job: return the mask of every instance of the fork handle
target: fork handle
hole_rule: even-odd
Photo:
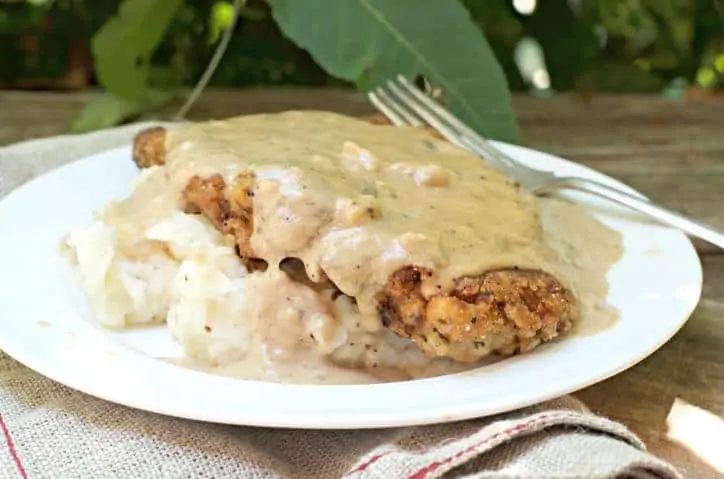
[[[643,198],[629,194],[617,189],[595,181],[577,178],[562,177],[533,190],[537,194],[544,194],[563,189],[576,190],[592,194],[615,202],[644,214],[662,223],[704,240],[724,250],[724,234],[713,227],[686,217]]]

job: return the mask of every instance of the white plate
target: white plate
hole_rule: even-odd
[[[605,223],[623,233],[625,255],[609,272],[610,293],[607,301],[620,309],[621,319],[616,325],[593,336],[572,337],[474,371],[430,379],[373,385],[331,386],[283,385],[225,378],[188,370],[154,358],[179,353],[164,328],[115,334],[96,327],[85,298],[58,250],[60,237],[72,229],[90,223],[92,211],[111,199],[120,199],[129,193],[131,180],[138,174],[130,158],[130,147],[124,147],[74,162],[24,185],[0,202],[0,349],[41,374],[73,388],[110,401],[158,413],[213,422],[276,427],[321,428],[359,428],[403,426],[459,420],[507,411],[578,390],[629,368],[662,346],[686,321],[699,300],[702,284],[702,268],[691,242],[681,233],[653,225],[637,216],[607,206],[598,213]],[[530,164],[571,175],[577,175],[624,187],[619,183],[590,170],[543,153],[502,144],[506,151]],[[580,196],[596,206],[603,203]]]

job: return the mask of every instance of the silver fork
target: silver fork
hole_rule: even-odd
[[[558,190],[577,190],[610,200],[644,214],[662,223],[680,230],[724,249],[724,234],[709,225],[693,220],[641,197],[633,195],[599,182],[577,177],[559,176],[552,172],[536,169],[526,166],[502,152],[435,101],[422,92],[403,76],[399,75],[396,80],[391,80],[368,93],[369,101],[394,124],[398,126],[408,125],[418,127],[427,124],[435,129],[451,142],[480,156],[493,167],[517,181],[521,186],[538,195],[545,195]]]

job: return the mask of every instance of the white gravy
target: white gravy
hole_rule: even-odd
[[[337,365],[316,350],[306,330],[300,326],[314,314],[334,316],[335,307],[330,300],[293,282],[277,268],[286,257],[300,258],[310,279],[320,278],[322,270],[343,293],[356,298],[359,310],[354,319],[337,318],[360,338],[383,338],[377,347],[405,347],[383,330],[373,299],[394,271],[409,264],[433,269],[434,276],[425,280],[423,291],[445,293],[459,276],[478,274],[500,267],[535,268],[550,272],[576,293],[582,317],[576,334],[593,334],[614,322],[618,313],[604,302],[607,292],[606,273],[622,254],[619,234],[600,223],[580,207],[560,200],[536,198],[471,154],[418,129],[373,125],[357,119],[321,111],[293,111],[280,114],[255,115],[183,126],[169,130],[166,137],[166,184],[142,188],[112,215],[118,224],[145,224],[169,208],[177,208],[181,192],[193,175],[208,176],[219,172],[230,186],[238,174],[251,171],[255,176],[253,252],[270,263],[267,272],[254,274],[254,303],[247,308],[255,345],[243,361],[225,365],[206,365],[185,359],[183,365],[234,377],[298,383],[347,383],[385,381],[446,373],[477,366],[456,364],[445,359],[419,359],[420,366],[396,372],[365,363],[365,371]],[[334,332],[320,332],[325,342],[334,342]]]

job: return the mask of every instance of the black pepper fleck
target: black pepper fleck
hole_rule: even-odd
[[[433,328],[433,331],[439,336],[441,340],[447,343],[449,342],[449,338],[445,335],[440,332],[437,328]]]

